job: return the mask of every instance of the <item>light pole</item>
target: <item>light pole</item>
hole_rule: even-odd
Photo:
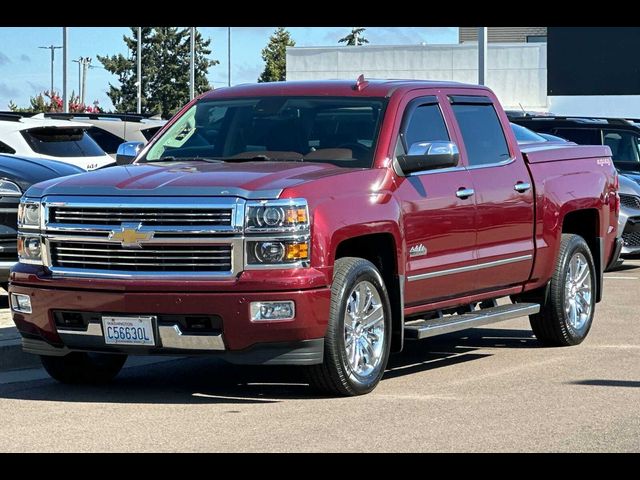
[[[193,100],[195,96],[195,27],[190,27],[190,61],[189,80],[189,84],[190,100]]]
[[[48,46],[40,46],[37,48],[44,49],[50,49],[51,53],[50,55],[51,59],[51,85],[50,90],[51,94],[53,94],[54,84],[54,71],[55,51],[56,49],[60,49],[64,48],[61,46],[57,46],[52,45]]]
[[[64,113],[69,113],[69,105],[67,91],[67,81],[68,47],[68,34],[67,27],[63,27],[63,109]]]
[[[478,27],[478,83],[485,86],[487,77],[487,39],[488,33],[487,27]]]
[[[231,27],[228,27],[228,85],[230,88],[231,84]]]
[[[77,60],[72,60],[73,62],[78,63],[78,96],[80,96],[82,92],[82,69],[83,57],[79,57],[79,59]]]
[[[87,80],[87,68],[90,66],[91,62],[91,58],[89,57],[84,57],[83,60],[82,66],[83,70],[82,81],[82,86],[80,100],[81,105],[85,105],[86,82]]]

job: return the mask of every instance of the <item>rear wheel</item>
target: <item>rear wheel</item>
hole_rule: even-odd
[[[563,234],[556,267],[548,288],[548,294],[541,307],[540,313],[530,316],[530,322],[534,333],[542,344],[550,346],[566,346],[579,344],[585,339],[591,327],[595,308],[595,287],[596,271],[590,250],[584,239],[577,235]]]
[[[309,379],[312,386],[326,393],[337,395],[350,396],[365,394],[373,390],[381,379],[388,360],[390,348],[391,326],[391,312],[388,294],[380,273],[372,263],[361,258],[347,257],[336,261],[332,291],[329,322],[325,339],[323,364],[308,367]]]
[[[43,366],[49,375],[56,380],[63,383],[74,384],[96,384],[109,382],[120,372],[127,358],[127,355],[119,354],[87,353],[85,352],[73,352],[65,356],[40,356],[41,361]]]

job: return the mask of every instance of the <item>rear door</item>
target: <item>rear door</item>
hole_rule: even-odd
[[[472,181],[477,212],[476,217],[476,250],[477,262],[476,291],[488,291],[523,283],[529,278],[533,263],[534,243],[534,210],[533,187],[531,179],[506,117],[500,118],[494,106],[494,99],[475,92],[471,95],[449,95],[449,102],[462,142],[460,153],[466,161]]]
[[[474,290],[474,283],[475,213],[474,197],[457,197],[458,189],[471,188],[471,178],[461,161],[458,166],[412,173],[397,179],[398,185],[397,196],[401,202],[407,254],[406,265],[405,305],[410,306],[451,297],[459,297]],[[398,154],[403,151],[400,135],[404,135],[407,146],[419,142],[453,140],[450,126],[451,118],[443,115],[442,107],[437,96],[429,95],[411,99],[405,109],[396,144]]]

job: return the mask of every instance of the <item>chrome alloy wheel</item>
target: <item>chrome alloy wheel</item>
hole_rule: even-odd
[[[567,272],[564,291],[565,295],[565,313],[569,323],[574,330],[581,330],[589,318],[591,313],[592,283],[589,266],[586,258],[582,253],[576,252],[571,258],[569,264],[569,271]]]
[[[368,281],[361,281],[354,286],[348,297],[344,319],[344,342],[347,361],[351,369],[357,376],[366,377],[376,371],[380,365],[383,355],[385,328],[385,314],[382,300],[375,286]]]

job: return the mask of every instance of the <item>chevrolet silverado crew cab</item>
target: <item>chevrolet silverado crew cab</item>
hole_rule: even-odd
[[[217,354],[229,362],[252,364],[304,365],[313,386],[338,396],[369,393],[381,379],[390,353],[401,350],[404,342],[527,315],[538,340],[545,345],[575,345],[586,339],[602,292],[602,272],[615,256],[619,203],[616,172],[607,146],[545,145],[518,146],[506,116],[493,93],[485,87],[429,81],[366,81],[362,76],[356,81],[290,82],[234,86],[206,93],[185,106],[138,154],[133,163],[33,185],[22,198],[19,215],[19,262],[11,271],[10,299],[14,320],[23,337],[24,351],[40,355],[44,366],[54,379],[69,383],[107,381],[116,375],[129,355]]]

